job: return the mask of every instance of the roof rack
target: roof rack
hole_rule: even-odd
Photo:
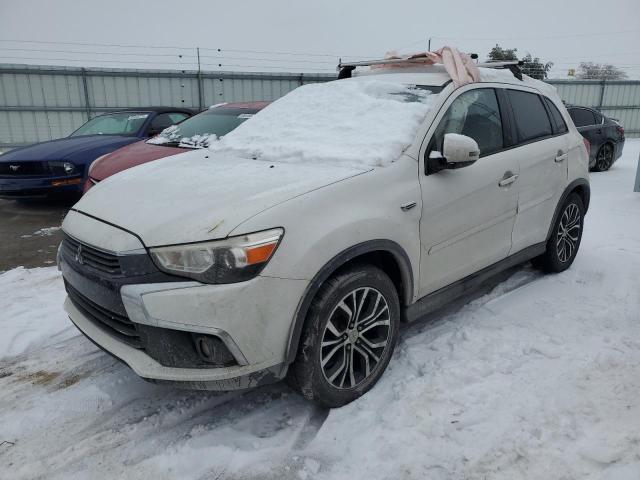
[[[339,79],[351,77],[351,73],[356,67],[380,65],[408,65],[413,64],[425,66],[431,66],[423,64],[427,55],[414,55],[393,59],[386,59],[370,60],[351,62],[344,62],[340,61],[337,68],[339,72]],[[522,73],[520,68],[523,64],[523,61],[514,60],[512,61],[493,61],[477,63],[477,67],[485,68],[506,69],[510,70],[517,79],[522,80]]]

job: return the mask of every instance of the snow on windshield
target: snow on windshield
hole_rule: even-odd
[[[184,148],[206,148],[219,139],[253,116],[255,109],[237,108],[222,108],[225,104],[220,104],[211,108],[176,125],[171,126],[163,130],[159,135],[148,140],[147,143],[158,145],[176,146]]]
[[[175,144],[180,147],[191,148],[206,148],[218,139],[217,134],[196,134],[186,138],[178,125],[173,125],[163,130],[159,135],[147,140],[147,143],[156,145]]]
[[[269,161],[316,163],[336,163],[344,165],[384,166],[396,160],[405,148],[412,143],[419,125],[431,107],[434,96],[429,90],[407,85],[378,80],[347,79],[302,86],[275,102],[209,148],[216,152]]]

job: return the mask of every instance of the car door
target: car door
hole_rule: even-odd
[[[519,166],[515,155],[506,146],[509,134],[508,121],[499,107],[497,89],[479,86],[475,84],[458,89],[459,93],[449,98],[440,111],[421,148],[421,156],[424,160],[420,176],[423,210],[420,222],[421,248],[420,281],[420,295],[425,295],[465,277],[506,257],[511,249],[511,236],[517,209],[517,180]],[[445,133],[457,133],[474,138],[480,149],[480,159],[470,166],[454,170],[431,171],[426,159],[435,152],[441,152]]]
[[[568,151],[569,142],[567,126],[556,126],[554,106],[547,104],[543,96],[534,91],[506,89],[511,109],[517,142],[513,150],[517,155],[520,170],[519,185],[518,212],[513,232],[513,254],[525,248],[545,241],[555,209],[567,183],[568,173],[568,158],[574,153]]]

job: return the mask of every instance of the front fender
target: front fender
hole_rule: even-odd
[[[418,163],[410,157],[404,156],[389,166],[332,184],[290,200],[262,212],[238,226],[229,234],[236,235],[276,227],[284,227],[285,233],[280,245],[261,275],[283,278],[309,280],[310,284],[299,304],[292,325],[287,356],[289,361],[295,356],[299,337],[309,304],[326,279],[341,266],[355,257],[371,251],[386,251],[393,255],[403,275],[403,283],[408,286],[405,297],[401,301],[406,304],[413,303],[417,294],[415,278],[419,278],[420,252],[419,224],[422,207],[420,188],[418,180]],[[416,206],[406,211],[401,209],[401,205],[415,202]]]

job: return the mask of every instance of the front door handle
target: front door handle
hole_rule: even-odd
[[[513,174],[513,173],[509,171],[504,174],[503,179],[499,181],[499,185],[500,187],[504,187],[509,185],[513,183],[518,179],[519,175],[517,174]]]

